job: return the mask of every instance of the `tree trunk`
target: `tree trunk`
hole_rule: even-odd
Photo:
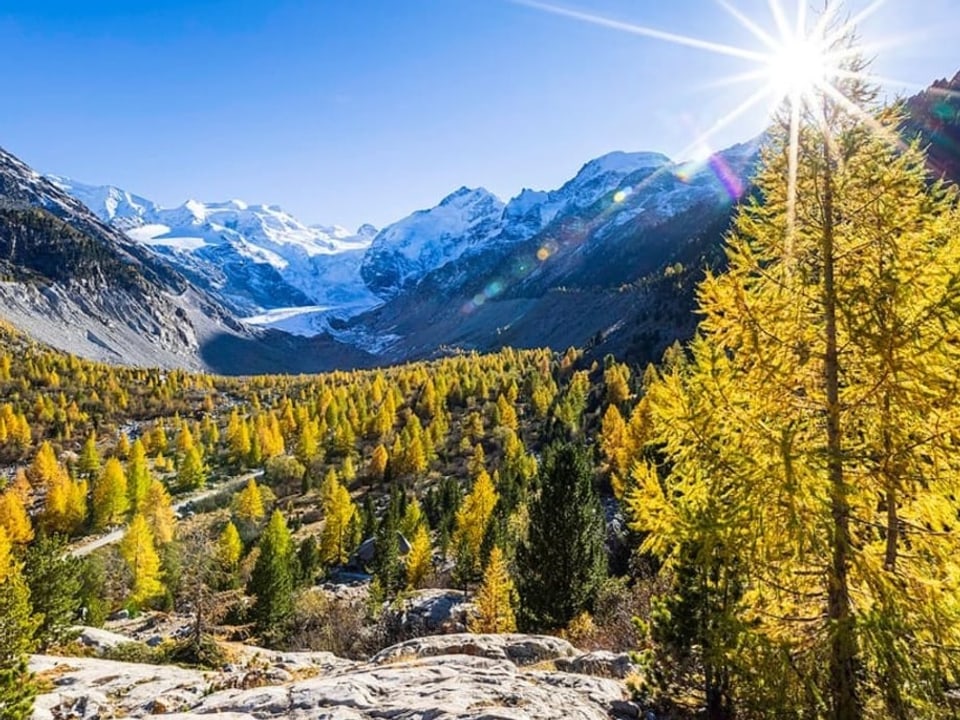
[[[850,510],[844,476],[839,393],[839,371],[837,313],[837,293],[835,284],[832,156],[829,137],[824,136],[824,179],[822,248],[823,256],[823,299],[825,319],[825,348],[824,379],[826,396],[827,454],[832,527],[832,559],[828,575],[828,615],[830,639],[830,695],[833,720],[859,720],[862,715],[857,689],[857,653],[855,627],[851,609],[848,576],[851,550],[850,523]]]

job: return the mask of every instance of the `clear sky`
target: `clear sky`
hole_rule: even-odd
[[[0,39],[4,62],[0,144],[38,169],[97,184],[114,184],[169,206],[191,198],[210,201],[233,198],[280,205],[308,223],[383,225],[435,202],[461,185],[484,186],[506,199],[525,187],[550,190],[572,176],[585,161],[611,150],[658,150],[676,158],[705,129],[756,90],[757,84],[717,84],[722,79],[754,67],[744,61],[621,32],[503,0],[1,0]],[[897,41],[876,52],[876,72],[905,83],[891,92],[908,93],[960,70],[959,0],[887,0],[860,28],[865,41]],[[757,50],[761,45],[714,0],[556,0],[562,7]],[[768,107],[761,105],[716,136],[711,144],[717,149],[752,137],[763,129]],[[775,26],[766,0],[727,0],[766,28]],[[850,0],[854,12],[867,0]]]

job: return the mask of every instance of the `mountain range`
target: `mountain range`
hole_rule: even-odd
[[[55,346],[107,361],[207,369],[232,373],[306,371],[370,365],[501,346],[587,347],[641,361],[653,360],[674,340],[688,337],[694,327],[693,290],[705,267],[723,265],[721,241],[737,202],[749,191],[749,178],[759,157],[759,140],[728,148],[699,163],[677,162],[654,152],[614,152],[590,161],[557,190],[524,190],[507,202],[482,188],[461,187],[436,204],[378,230],[366,224],[353,233],[341,227],[307,226],[275,205],[189,201],[170,209],[123,189],[39,174],[0,149],[0,312],[13,324]],[[905,133],[921,135],[930,148],[932,170],[953,180],[959,177],[957,75],[906,101]]]

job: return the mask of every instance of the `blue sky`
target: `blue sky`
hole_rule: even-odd
[[[587,24],[505,0],[60,0],[4,0],[0,5],[0,42],[6,62],[0,144],[38,169],[88,182],[115,184],[170,206],[191,197],[208,201],[235,198],[280,205],[308,222],[382,225],[435,202],[461,185],[483,186],[507,199],[523,187],[556,188],[589,159],[612,150],[658,150],[676,157],[706,128],[757,89],[757,84],[723,85],[717,81],[754,67],[743,61]],[[876,72],[907,84],[890,90],[905,93],[960,70],[960,52],[955,43],[960,7],[956,0],[888,0],[860,29],[865,41],[899,40],[877,52]],[[761,45],[713,0],[580,0],[556,4],[643,25],[755,49]],[[762,105],[713,138],[716,149],[747,139],[763,130],[767,109]],[[774,26],[766,0],[729,0],[768,29]],[[867,2],[850,0],[853,11]]]

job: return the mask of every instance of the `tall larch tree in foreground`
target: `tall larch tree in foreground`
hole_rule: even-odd
[[[821,91],[795,111],[796,132],[777,127],[763,157],[756,199],[742,206],[728,240],[729,271],[707,277],[698,290],[702,321],[686,361],[673,362],[648,389],[655,443],[664,461],[639,466],[631,502],[638,529],[646,533],[645,547],[674,570],[689,562],[701,568],[714,590],[740,585],[743,595],[724,604],[725,619],[702,637],[705,672],[722,667],[732,675],[725,700],[713,699],[710,716],[720,718],[725,704],[748,714],[851,720],[868,717],[954,717],[949,694],[960,678],[960,547],[956,501],[960,494],[957,370],[960,365],[960,230],[955,189],[928,183],[921,149],[897,141],[898,112],[873,108],[876,91],[851,75],[863,66],[849,54],[833,83],[849,102]]]

